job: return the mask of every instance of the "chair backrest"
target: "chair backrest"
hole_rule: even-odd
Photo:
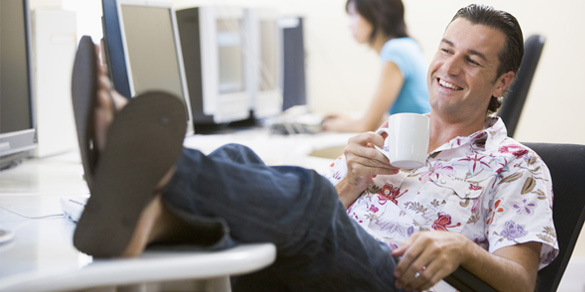
[[[502,107],[498,115],[502,118],[506,125],[508,133],[508,136],[513,137],[532,81],[535,72],[542,52],[545,41],[544,37],[540,35],[532,35],[526,39],[524,46],[524,55],[516,79],[510,88],[509,93],[504,99]]]
[[[547,165],[551,173],[553,184],[554,195],[553,214],[560,251],[558,257],[548,266],[540,271],[538,276],[537,291],[542,292],[556,291],[566,268],[585,220],[585,145],[542,143],[526,143],[524,144],[537,152]]]
[[[560,252],[558,256],[550,265],[539,271],[536,292],[552,292],[556,291],[568,264],[585,220],[585,145],[544,143],[523,143],[534,150],[545,162],[551,172],[554,193],[553,216],[555,224]],[[496,290],[460,266],[455,272],[443,279],[461,292],[495,292]]]

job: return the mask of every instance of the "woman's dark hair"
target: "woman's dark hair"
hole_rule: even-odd
[[[504,46],[499,54],[499,63],[496,76],[496,80],[503,74],[510,71],[517,73],[521,64],[524,52],[523,34],[517,19],[511,14],[501,10],[497,10],[490,6],[473,4],[466,7],[462,8],[456,13],[451,22],[459,18],[463,18],[474,24],[481,24],[499,30],[504,33],[506,40]],[[492,97],[488,109],[488,114],[496,113],[502,105],[502,97]]]
[[[370,42],[373,41],[377,33],[381,30],[385,36],[402,37],[408,37],[406,25],[404,19],[404,6],[401,0],[348,0],[346,4],[346,11],[348,11],[349,5],[353,4],[357,12],[370,23],[371,23],[373,28],[370,37]]]

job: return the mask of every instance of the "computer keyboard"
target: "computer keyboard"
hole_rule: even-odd
[[[268,121],[268,125],[271,133],[276,134],[314,134],[322,131],[322,116],[314,113],[310,112],[306,106],[297,106],[287,110],[279,116]]]

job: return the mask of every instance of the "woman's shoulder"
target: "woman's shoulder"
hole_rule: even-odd
[[[421,51],[420,45],[414,39],[410,37],[403,37],[401,38],[395,38],[390,40],[385,43],[380,54],[383,55],[401,53],[417,52]]]
[[[395,38],[390,40],[386,42],[381,51],[380,54],[381,59],[385,61],[394,61],[395,58],[403,57],[409,59],[418,58],[422,56],[422,50],[420,46],[413,38],[409,37],[404,37],[400,38]]]
[[[399,38],[395,38],[391,39],[385,43],[384,47],[405,47],[410,48],[414,46],[415,47],[420,48],[420,46],[416,40],[410,37],[401,37]]]

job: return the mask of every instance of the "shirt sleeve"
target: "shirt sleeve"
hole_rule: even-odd
[[[334,186],[340,181],[347,176],[347,171],[348,173],[346,158],[344,154],[342,155],[330,163],[330,164],[325,170],[323,176],[329,180]]]
[[[527,151],[519,154],[502,169],[499,180],[495,180],[496,185],[493,189],[494,193],[489,203],[488,217],[486,221],[490,253],[504,247],[530,242],[537,242],[542,243],[539,268],[546,267],[558,254],[558,246],[552,214],[553,195],[552,190],[552,182],[549,170],[541,159],[532,151]]]
[[[384,46],[380,54],[381,60],[391,62],[395,64],[399,69],[404,78],[407,79],[413,74],[413,66],[412,62],[418,58],[418,56],[415,56],[411,50],[413,49],[408,42],[400,40],[396,40],[396,41],[388,43],[388,45]]]

